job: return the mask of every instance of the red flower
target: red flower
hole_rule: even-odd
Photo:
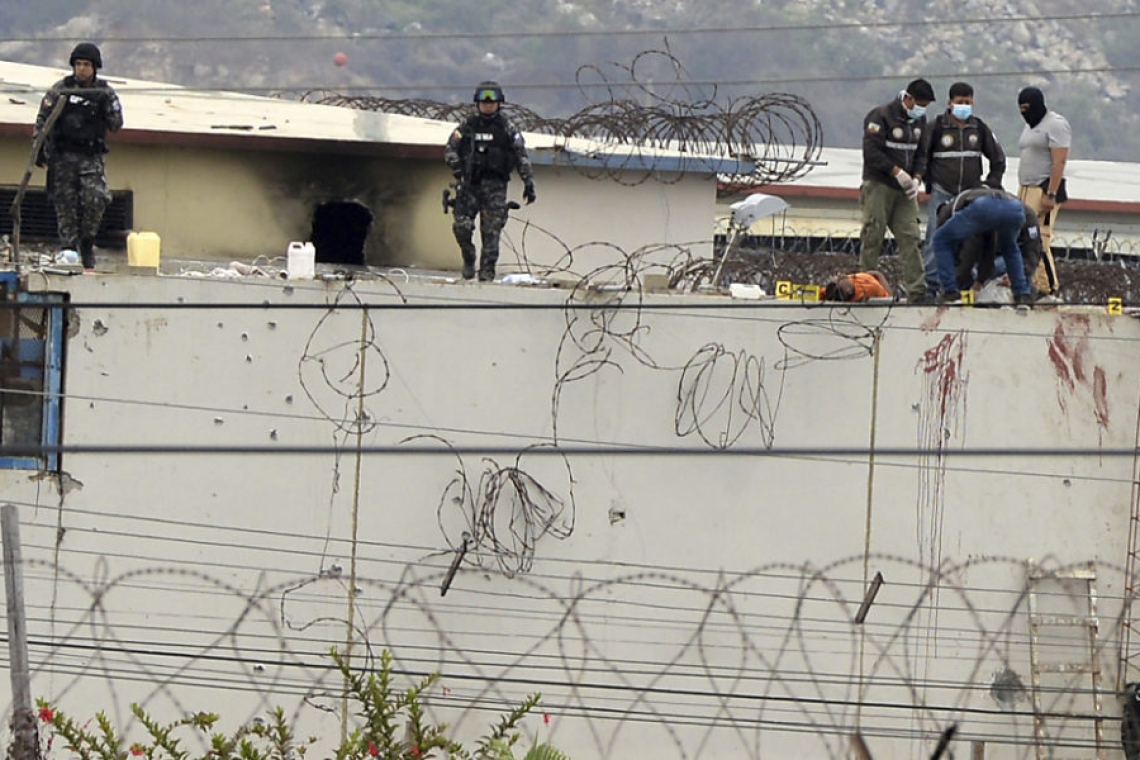
[[[412,749],[412,753],[414,757],[419,757],[421,756],[421,752],[418,746],[413,746]]]
[[[551,719],[549,713],[545,713],[544,712],[543,717],[544,724],[549,725]]]
[[[370,742],[368,748],[369,755],[374,757],[378,755],[379,751],[377,746],[374,742]]]
[[[39,709],[38,716],[42,722],[48,723],[52,721],[54,717],[54,712],[49,706],[44,706]]]
[[[144,754],[144,749],[141,745],[136,743],[132,745],[129,749],[130,754],[137,757]]]

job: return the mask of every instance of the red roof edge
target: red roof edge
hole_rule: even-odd
[[[747,195],[760,192],[785,198],[808,198],[858,201],[859,189],[821,186],[785,185],[747,185],[722,183],[718,189],[725,193]],[[1122,201],[1087,200],[1071,197],[1064,205],[1064,209],[1075,211],[1110,213],[1140,214],[1140,202]]]

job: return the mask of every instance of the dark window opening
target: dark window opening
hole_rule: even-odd
[[[21,203],[21,241],[58,243],[58,226],[53,204],[44,189],[27,189]],[[104,248],[125,248],[126,237],[133,226],[133,191],[112,191],[112,200],[104,213],[95,242],[97,246]],[[14,218],[8,212],[16,195],[16,187],[0,187],[0,234],[9,235],[13,233]]]
[[[374,216],[364,205],[354,201],[337,201],[320,204],[314,213],[311,238],[315,248],[317,262],[361,266],[365,265],[364,247]]]

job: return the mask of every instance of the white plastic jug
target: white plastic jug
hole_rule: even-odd
[[[310,242],[294,242],[289,243],[287,254],[287,279],[313,279],[315,275],[315,246]]]
[[[729,287],[730,296],[737,299],[754,300],[762,299],[766,294],[760,285],[743,283],[732,283]]]

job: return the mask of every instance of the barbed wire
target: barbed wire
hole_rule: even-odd
[[[477,567],[494,565],[509,578],[531,570],[538,542],[546,535],[565,540],[573,533],[576,509],[573,492],[574,476],[568,458],[557,458],[550,486],[544,485],[533,472],[534,468],[549,466],[549,462],[531,463],[527,458],[528,453],[539,447],[551,448],[550,444],[537,444],[520,451],[512,465],[503,466],[491,458],[482,458],[483,470],[475,482],[469,476],[462,455],[453,451],[457,464],[453,478],[443,487],[437,508],[437,517],[441,531],[450,550],[458,555],[458,561]],[[448,449],[454,449],[441,435],[425,434],[406,438],[402,443],[436,442]]]
[[[291,714],[310,721],[339,708],[337,674],[321,660],[334,627],[362,645],[366,665],[381,647],[392,651],[404,675],[431,669],[444,676],[428,707],[460,731],[525,692],[542,691],[554,725],[584,755],[613,759],[644,753],[646,745],[673,758],[770,757],[801,733],[806,757],[845,757],[848,736],[857,731],[871,742],[929,744],[950,724],[961,725],[960,740],[1022,745],[1035,740],[1033,721],[1043,719],[1056,743],[1090,747],[1086,729],[1106,718],[1091,711],[1091,687],[1074,679],[1026,693],[1031,649],[1024,560],[986,557],[954,564],[940,551],[941,479],[949,444],[918,464],[929,484],[920,489],[920,560],[866,553],[827,564],[774,562],[720,573],[626,567],[597,560],[608,552],[573,552],[591,561],[571,569],[544,538],[569,539],[576,527],[575,476],[559,444],[559,400],[568,386],[604,370],[673,372],[677,404],[668,405],[669,386],[656,413],[719,452],[752,432],[771,445],[781,396],[750,345],[679,345],[675,334],[654,342],[668,313],[639,308],[646,277],[672,275],[704,258],[686,246],[655,246],[628,253],[609,243],[570,248],[551,266],[531,263],[524,232],[513,249],[523,267],[577,278],[565,302],[566,323],[554,359],[552,440],[520,445],[512,455],[474,465],[458,456],[464,447],[438,435],[425,437],[456,456],[457,471],[437,478],[435,527],[427,510],[402,509],[401,535],[442,533],[443,549],[378,544],[341,530],[361,566],[346,573],[322,560],[318,573],[294,572],[297,555],[268,540],[277,570],[249,567],[180,572],[140,559],[139,535],[111,536],[92,526],[100,557],[84,575],[48,561],[29,565],[35,619],[34,666],[56,695],[97,704],[99,687],[119,706],[140,689],[143,706],[185,712],[197,708],[179,691],[182,686],[227,693],[253,713],[290,699]],[[339,440],[332,491],[337,494],[341,454],[352,454],[352,438],[376,432],[380,414],[360,412],[383,395],[395,371],[359,294],[348,291],[311,313],[314,324],[298,365],[299,383]],[[819,307],[827,319],[779,323],[785,359],[772,365],[781,377],[796,363],[870,356],[881,324],[862,324],[853,308]],[[919,443],[964,424],[965,389],[955,347],[936,344],[919,410]],[[1104,595],[1095,656],[1109,662],[1132,600]],[[855,623],[871,565],[891,583],[866,620]],[[1105,589],[1122,589],[1124,569],[1100,565]],[[1061,656],[1088,651],[1087,641],[1040,645]],[[591,503],[584,540],[594,540],[602,506]],[[58,525],[44,520],[42,539],[69,522],[61,497]],[[184,542],[186,527],[147,525]],[[186,601],[191,593],[211,596],[206,611]],[[392,541],[389,520],[376,519],[377,533]],[[592,247],[605,252],[607,264],[592,267]],[[82,560],[64,546],[62,563]],[[1060,346],[1076,358],[1079,344]],[[1083,599],[1059,595],[1070,607]],[[626,519],[611,507],[610,521]]]
[[[469,590],[486,568],[460,568],[455,590],[446,599],[433,592],[447,571],[430,560],[409,562],[397,578],[356,577],[366,598],[352,624],[367,668],[378,650],[390,650],[402,678],[440,671],[442,678],[426,699],[427,712],[462,732],[523,693],[541,691],[552,737],[572,737],[572,753],[617,759],[647,746],[680,758],[766,757],[799,735],[800,756],[845,758],[851,734],[862,734],[872,746],[931,746],[950,723],[960,726],[957,741],[1019,746],[1032,753],[1035,720],[1045,727],[1049,745],[1092,749],[1092,725],[1110,718],[1091,707],[1114,690],[1094,692],[1081,673],[1038,683],[1031,668],[1033,646],[1044,662],[1090,657],[1088,639],[1052,640],[1030,636],[1030,572],[1042,569],[1059,577],[1088,565],[1046,559],[1033,567],[1016,558],[981,557],[937,564],[869,553],[825,564],[775,562],[709,579],[683,572],[610,570],[598,579],[516,577]],[[105,561],[93,576],[33,558],[26,561],[32,600],[49,597],[36,591],[52,577],[60,603],[49,614],[56,634],[32,628],[31,652],[36,688],[51,684],[41,695],[78,715],[97,708],[126,719],[128,699],[161,716],[202,710],[192,696],[208,685],[215,713],[223,703],[252,718],[279,705],[303,725],[339,708],[338,674],[321,653],[327,651],[327,625],[347,623],[328,603],[346,593],[344,578],[301,574],[266,586],[220,579],[210,573],[150,566],[115,572]],[[201,588],[213,595],[211,636],[154,637],[144,622],[164,610],[174,623],[194,618],[181,602],[188,588]],[[1104,595],[1095,651],[1110,680],[1117,641],[1130,600]],[[1069,588],[1035,589],[1039,604],[1061,615],[1083,611],[1088,599]],[[512,636],[489,639],[472,622],[489,614],[519,616]],[[867,565],[888,582],[862,620]],[[1100,562],[1095,581],[1104,588],[1121,588],[1124,569]],[[139,582],[151,589],[140,618]],[[937,654],[924,643],[937,636]]]
[[[665,49],[639,52],[630,63],[587,64],[578,68],[574,81],[589,104],[567,118],[548,118],[517,104],[507,107],[511,120],[520,130],[585,141],[600,146],[586,155],[568,151],[564,154],[575,168],[587,176],[632,184],[678,181],[683,170],[716,173],[723,159],[750,161],[755,166],[751,174],[729,175],[732,182],[782,183],[804,175],[819,159],[823,145],[822,125],[808,102],[796,94],[782,93],[738,97],[726,103],[717,103],[715,86],[693,84],[680,60],[671,53],[666,39]],[[471,106],[423,99],[398,99],[351,95],[314,90],[302,94],[302,101],[458,123],[471,113]],[[607,100],[595,101],[597,89],[609,96]]]
[[[760,428],[763,445],[770,447],[775,441],[775,410],[779,406],[769,398],[765,385],[765,360],[744,350],[733,353],[717,342],[702,346],[683,369],[679,380],[677,409],[674,426],[678,437],[683,438],[694,433],[709,446],[716,449],[725,449],[739,441],[751,424],[756,423]]]

